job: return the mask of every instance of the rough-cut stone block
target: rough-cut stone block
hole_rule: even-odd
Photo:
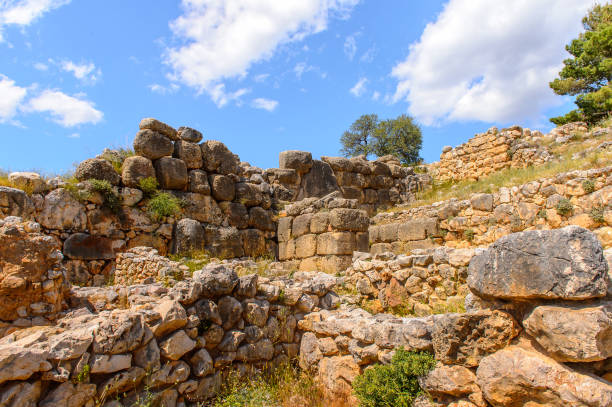
[[[333,228],[339,230],[345,230],[359,232],[363,232],[368,230],[369,222],[369,218],[365,211],[345,208],[337,208],[330,211],[330,223]]]
[[[122,168],[122,180],[124,185],[134,188],[140,188],[139,184],[142,179],[149,178],[155,178],[155,170],[150,159],[140,156],[132,156],[125,159]]]
[[[205,240],[204,230],[199,222],[192,219],[185,218],[178,221],[175,226],[172,250],[173,253],[187,253],[194,251],[203,250],[205,245]]]
[[[355,235],[349,232],[329,232],[318,235],[317,240],[317,254],[322,255],[351,255],[356,250]]]
[[[118,185],[122,179],[108,160],[93,158],[92,159],[88,159],[80,163],[75,172],[75,176],[78,180],[83,181],[91,179],[104,180],[109,182],[113,185]]]
[[[83,233],[76,233],[69,236],[64,242],[63,251],[64,255],[72,259],[87,260],[115,259],[115,253],[113,247],[113,243],[111,239],[99,236],[95,236]]]
[[[292,226],[292,222],[293,218],[291,217],[282,217],[278,219],[277,234],[279,242],[284,242],[288,241],[291,237],[292,229],[291,231]]]
[[[157,160],[156,160],[154,164],[159,185],[161,189],[177,190],[181,190],[186,187],[188,180],[188,174],[186,164],[181,160],[168,157],[163,157]]]
[[[306,214],[295,217],[293,221],[291,233],[293,238],[296,238],[305,234],[310,233],[310,228],[311,220],[314,214]]]
[[[312,154],[308,152],[293,150],[284,151],[279,154],[279,167],[282,169],[291,169],[295,170],[299,173],[307,173],[313,165]]]
[[[313,160],[312,167],[308,173],[303,176],[300,190],[298,194],[297,200],[301,200],[305,198],[314,197],[320,198],[333,192],[340,191],[337,181],[330,166],[322,161],[317,160]]]
[[[219,201],[232,201],[235,196],[235,184],[232,178],[229,176],[217,174],[210,174],[209,177],[209,183],[211,187],[213,197]]]
[[[320,212],[312,215],[310,226],[310,232],[317,234],[323,233],[329,231],[329,220],[330,216],[329,212]]]
[[[203,164],[203,168],[210,172],[214,172],[225,175],[230,174],[239,174],[239,158],[231,152],[224,144],[219,141],[213,140],[208,140],[200,145],[202,152]]]
[[[424,219],[414,219],[404,223],[399,224],[398,229],[398,239],[402,241],[409,241],[422,240],[437,233],[438,226],[436,218],[426,218]]]
[[[317,235],[311,234],[307,234],[295,239],[295,256],[298,258],[303,258],[310,257],[315,255],[317,250]]]
[[[393,242],[398,240],[398,234],[399,224],[395,223],[388,224],[382,225],[378,227],[378,239],[382,242]]]
[[[146,129],[138,132],[135,137],[133,145],[134,145],[134,150],[136,154],[154,160],[167,156],[171,156],[174,150],[174,147],[171,139],[160,133]]]
[[[575,226],[569,226],[562,229],[543,231],[527,231],[502,237],[481,254],[476,256],[471,260],[469,268],[468,284],[472,291],[481,296],[511,299],[556,298],[578,300],[605,296],[607,291],[607,277],[608,266],[603,255],[603,249],[596,236],[588,230]]]
[[[172,127],[156,119],[152,118],[143,118],[139,125],[140,130],[148,129],[162,134],[172,140],[177,140],[178,136],[177,131]]]
[[[184,161],[188,169],[197,169],[201,168],[203,163],[201,150],[199,144],[181,140],[179,140],[174,142],[174,152],[173,156]]]

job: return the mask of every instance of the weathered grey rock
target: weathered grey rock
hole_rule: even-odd
[[[189,171],[188,178],[189,187],[188,188],[190,192],[207,195],[210,195],[211,191],[210,186],[208,180],[208,176],[206,172],[202,170],[197,169]]]
[[[203,377],[214,372],[213,364],[213,361],[208,352],[204,349],[199,349],[190,359],[190,361],[194,374],[199,377]]]
[[[32,172],[11,172],[8,178],[11,183],[16,187],[30,192],[31,193],[36,194],[45,192],[47,189],[47,185],[45,180],[38,173]]]
[[[276,230],[276,226],[274,222],[270,213],[264,209],[260,207],[252,207],[249,211],[249,216],[248,225],[254,228],[265,231],[272,231]]]
[[[511,315],[501,311],[495,311],[483,311],[461,314],[443,314],[436,317],[432,334],[432,341],[436,359],[446,364],[458,364],[466,366],[477,366],[481,358],[508,345],[512,339],[519,334],[519,326]]]
[[[612,356],[612,302],[605,302],[600,304],[565,306],[542,305],[535,308],[523,321],[526,332],[530,335],[550,353],[552,357],[561,362],[589,362],[603,360]]]
[[[47,355],[45,352],[37,349],[29,349],[15,346],[5,345],[0,348],[0,383],[15,380],[25,380],[37,372],[43,372],[51,370],[52,366],[46,359]]]
[[[160,351],[156,340],[152,339],[145,345],[138,349],[134,350],[134,364],[148,371],[153,371],[157,370],[161,367],[160,358]]]
[[[178,135],[176,130],[172,127],[156,119],[152,118],[143,118],[139,125],[140,130],[147,129],[160,133],[164,135],[172,140],[178,140]]]
[[[146,372],[141,367],[133,367],[115,375],[98,385],[97,393],[100,395],[104,394],[108,397],[111,397],[116,394],[134,389],[140,384],[146,375]]]
[[[194,219],[204,223],[208,223],[214,225],[219,225],[223,222],[222,213],[216,201],[210,196],[204,195],[197,193],[174,193],[187,204],[183,208],[183,215],[188,218]]]
[[[313,165],[312,154],[308,152],[294,150],[284,151],[279,154],[279,169],[291,169],[295,170],[299,173],[303,174],[308,172]]]
[[[50,192],[45,197],[43,208],[37,219],[43,227],[50,229],[81,231],[87,227],[87,219],[84,206],[79,202],[64,188],[60,188]]]
[[[298,200],[311,197],[323,197],[329,194],[340,190],[337,181],[329,164],[319,160],[313,160],[311,170],[303,176],[300,190],[297,199]]]
[[[156,175],[161,189],[181,190],[186,187],[188,180],[188,174],[186,165],[183,161],[175,158],[163,157],[155,161],[154,166],[156,171]]]
[[[204,297],[211,298],[218,297],[224,295],[230,294],[238,283],[239,279],[234,270],[222,265],[209,265],[202,270],[195,271],[192,278],[202,284],[202,293]]]
[[[203,250],[205,245],[205,239],[204,230],[199,222],[192,219],[185,218],[178,221],[175,226],[173,240],[172,253],[186,253]]]
[[[222,322],[222,325],[225,330],[229,330],[240,320],[242,312],[242,306],[240,302],[233,297],[229,296],[225,296],[220,299],[219,298],[218,307]]]
[[[316,335],[310,332],[305,332],[302,338],[300,345],[300,353],[299,351],[300,358],[299,362],[302,369],[309,371],[316,369],[319,362],[323,357],[323,355],[319,347],[318,341]]]
[[[188,169],[197,169],[202,167],[203,162],[202,155],[200,147],[197,143],[190,142],[182,140],[179,140],[174,142],[174,152],[173,156],[184,161]]]
[[[212,256],[223,258],[232,258],[244,256],[244,248],[241,233],[234,227],[215,227],[208,224],[205,229],[206,250],[209,251]]]
[[[28,217],[33,212],[34,208],[32,201],[24,191],[16,188],[0,186],[0,213],[6,216]]]
[[[142,200],[143,196],[143,192],[141,190],[134,188],[125,187],[120,190],[120,198],[123,205],[128,206],[133,206]]]
[[[466,395],[479,390],[476,384],[476,375],[468,368],[461,366],[450,366],[439,364],[426,375],[419,378],[419,383],[422,389],[433,395],[446,395],[457,396]]]
[[[113,373],[118,371],[127,369],[131,367],[132,354],[128,354],[106,355],[95,355],[90,359],[90,363],[91,368],[90,373],[95,374]]]
[[[493,208],[493,196],[494,195],[490,194],[481,193],[473,195],[470,201],[473,208],[479,210],[484,211],[491,212]]]
[[[332,227],[341,230],[345,230],[359,232],[368,230],[369,222],[369,218],[365,211],[345,208],[337,208],[331,210],[329,214],[329,220]]]
[[[40,407],[84,407],[93,404],[93,398],[96,393],[96,385],[87,383],[73,383],[69,381],[61,384],[50,392],[39,404]]]
[[[115,259],[115,253],[112,240],[106,237],[90,235],[85,233],[76,233],[71,235],[64,241],[63,250],[64,255],[72,259],[85,260],[92,260]]]
[[[138,132],[135,137],[133,144],[135,153],[138,155],[154,160],[158,159],[162,157],[171,156],[174,150],[174,146],[171,139],[161,133],[147,129]]]
[[[245,321],[249,324],[255,325],[260,327],[264,327],[268,319],[268,315],[270,307],[269,302],[264,300],[248,299],[243,302],[243,317]]]
[[[471,260],[469,268],[468,284],[471,290],[481,296],[510,299],[557,298],[579,300],[605,296],[607,289],[606,276],[609,269],[603,255],[603,249],[597,238],[592,232],[577,226],[569,226],[562,229],[543,231],[528,231],[505,236],[498,240],[485,251]]]
[[[94,333],[93,350],[95,354],[119,354],[134,350],[140,346],[145,335],[145,324],[142,315],[133,312],[129,310],[114,310],[101,319],[98,328]]]
[[[274,347],[272,343],[269,339],[263,339],[258,342],[251,344],[245,344],[239,347],[236,355],[236,359],[244,362],[267,361],[272,359],[274,355]]]
[[[177,360],[181,358],[184,354],[192,350],[196,346],[196,342],[191,339],[185,332],[184,330],[180,330],[175,332],[169,337],[160,343],[160,352],[162,356],[168,359],[173,360]]]
[[[221,201],[232,201],[235,196],[235,184],[232,178],[229,176],[217,174],[211,174],[209,177],[209,183],[211,187],[212,194],[216,200]]]
[[[83,181],[91,179],[104,180],[108,181],[113,185],[118,185],[122,179],[108,160],[93,158],[92,159],[88,159],[80,163],[75,172],[75,176],[78,180]]]
[[[139,184],[142,179],[149,178],[155,178],[155,170],[152,161],[146,157],[138,156],[132,156],[125,159],[122,168],[122,180],[124,185],[133,188],[140,188]]]
[[[208,140],[200,145],[204,162],[203,167],[210,172],[214,172],[225,175],[230,174],[238,174],[240,170],[239,163],[240,161],[237,156],[232,153],[222,142],[214,140]]]
[[[186,311],[179,302],[174,300],[164,300],[157,304],[153,310],[159,318],[153,321],[151,326],[153,333],[157,338],[161,338],[169,333],[184,327],[188,323]]]
[[[607,382],[590,377],[573,371],[552,359],[534,351],[523,349],[516,346],[511,346],[482,359],[477,370],[477,382],[488,402],[497,407],[534,406],[564,407],[571,406],[607,406],[612,405],[612,386]]]
[[[199,143],[202,139],[203,137],[201,132],[192,128],[186,127],[180,127],[178,130],[178,136],[183,140],[194,143]]]
[[[256,206],[261,204],[263,200],[263,196],[260,188],[256,185],[249,183],[241,182],[235,183],[235,200],[241,203],[247,207],[251,207]]]

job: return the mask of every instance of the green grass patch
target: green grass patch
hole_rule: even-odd
[[[165,217],[174,216],[178,215],[181,211],[181,204],[180,200],[171,194],[166,192],[158,192],[150,199],[147,205],[147,208],[153,220],[158,221]]]
[[[114,213],[118,213],[121,208],[121,199],[119,195],[115,193],[112,186],[110,182],[106,180],[91,179],[87,181],[89,185],[89,191],[101,194],[103,201],[103,206],[108,208]]]
[[[145,197],[151,197],[155,195],[158,191],[159,185],[157,179],[154,177],[146,177],[148,178],[144,178],[139,181],[139,188],[143,193]]]
[[[423,352],[410,352],[400,347],[395,353],[390,364],[386,365],[379,364],[367,370],[361,375],[356,378],[353,384],[354,392],[361,403],[360,407],[410,407],[416,398],[424,393],[418,382],[418,377],[426,374],[435,367],[436,361],[431,353]]]
[[[566,216],[572,213],[574,209],[573,205],[568,198],[564,198],[559,201],[555,207],[558,214],[562,216]]]

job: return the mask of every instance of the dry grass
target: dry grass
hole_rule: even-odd
[[[602,167],[612,164],[612,152],[593,152],[580,159],[572,159],[572,155],[604,141],[608,138],[599,138],[597,143],[580,143],[569,145],[559,146],[556,152],[560,154],[559,159],[540,166],[521,168],[509,168],[496,172],[477,181],[434,181],[431,189],[417,194],[417,200],[410,205],[392,208],[386,212],[402,211],[414,207],[423,206],[453,198],[466,199],[475,193],[493,193],[504,187],[510,187],[524,184],[537,179],[549,177],[562,173],[571,171]]]
[[[324,407],[323,393],[312,376],[302,371],[294,364],[286,363],[275,369],[270,369],[249,379],[240,379],[234,375],[230,375],[216,399],[209,404],[212,407]]]

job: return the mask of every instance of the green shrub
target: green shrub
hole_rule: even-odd
[[[573,205],[568,199],[564,198],[557,203],[556,208],[558,214],[562,216],[565,216],[572,213],[573,211]]]
[[[474,240],[475,234],[474,230],[470,228],[471,229],[466,229],[463,233],[464,236],[467,241],[470,242]]]
[[[435,366],[436,362],[433,356],[426,352],[411,352],[398,348],[389,365],[376,365],[356,378],[353,384],[354,390],[363,407],[410,407],[415,399],[425,392],[419,387],[418,377],[426,374]]]
[[[103,199],[103,205],[108,208],[115,213],[119,211],[121,207],[121,200],[119,196],[115,193],[112,186],[110,182],[106,180],[92,179],[88,180],[89,186],[89,190],[92,192],[96,192],[101,194]]]
[[[181,207],[180,200],[174,196],[169,193],[165,192],[158,192],[152,197],[148,203],[148,209],[150,213],[154,220],[159,220],[164,217],[177,215],[181,211]]]
[[[536,216],[538,217],[536,218],[540,218],[546,220],[547,220],[547,212],[545,208],[539,210]]]
[[[155,195],[158,191],[159,184],[158,183],[157,179],[154,177],[146,177],[148,178],[144,178],[139,181],[139,187],[143,193],[146,197],[151,197]]]
[[[588,179],[582,182],[583,191],[584,189],[585,193],[589,194],[595,191],[595,184],[592,180]]]
[[[589,215],[594,222],[600,224],[601,224],[605,222],[604,213],[604,208],[602,207],[593,207],[589,213]]]

